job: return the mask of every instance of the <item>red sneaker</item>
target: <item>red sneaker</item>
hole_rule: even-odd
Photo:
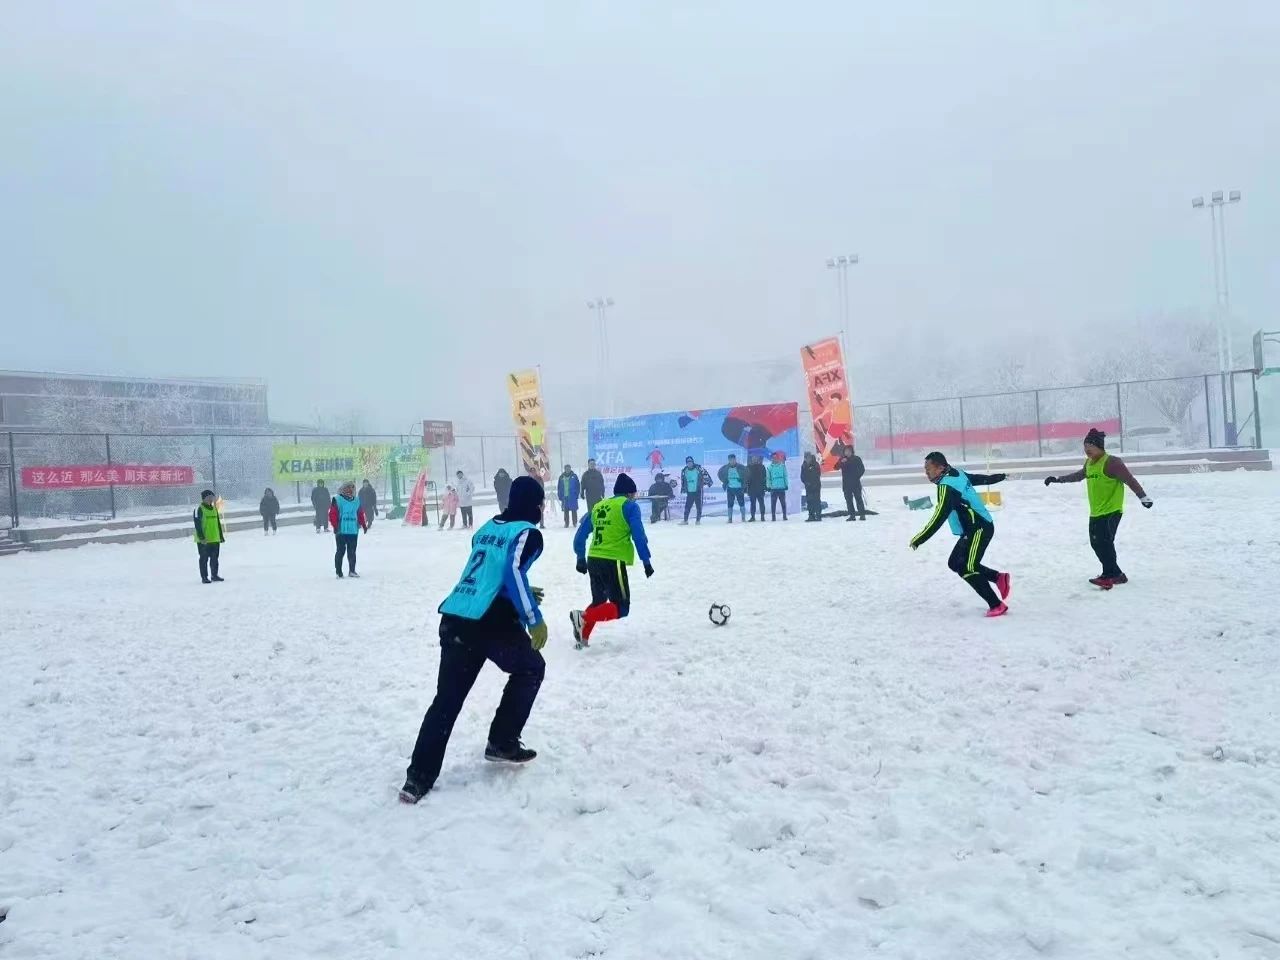
[[[986,612],[985,617],[990,618],[1000,617],[1006,615],[1009,611],[1007,605],[1001,602],[997,607],[991,608]]]
[[[1089,582],[1094,585],[1105,591],[1113,589],[1114,581],[1109,578],[1104,577],[1091,578]]]
[[[1127,576],[1122,573],[1119,576],[1112,578],[1112,583],[1115,585],[1120,585],[1129,583]]]
[[[1007,600],[1011,594],[1011,575],[1007,572],[1003,572],[998,574],[996,581],[996,586],[1002,600]]]

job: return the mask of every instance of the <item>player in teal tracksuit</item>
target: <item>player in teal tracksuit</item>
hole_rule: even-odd
[[[789,488],[789,480],[785,459],[781,453],[775,453],[767,469],[767,488],[771,494],[771,505],[772,521],[776,521],[779,504],[782,508],[783,521],[787,521],[787,492]]]
[[[942,453],[933,451],[925,458],[925,475],[937,485],[936,506],[928,523],[909,543],[913,551],[931,538],[946,521],[958,539],[949,559],[949,568],[967,582],[988,605],[987,617],[1001,616],[1008,612],[1005,602],[1011,591],[1011,575],[982,565],[981,561],[994,534],[994,523],[989,511],[974,488],[974,484],[987,485],[1002,482],[1005,474],[982,475],[965,473],[949,465]],[[997,598],[993,584],[1000,594]]]
[[[523,746],[520,738],[544,676],[545,663],[540,653],[549,635],[540,610],[542,591],[529,585],[527,573],[543,551],[543,538],[536,525],[540,522],[545,494],[540,481],[522,475],[513,481],[507,510],[478,529],[472,539],[472,549],[459,581],[439,608],[441,653],[436,697],[424,716],[400,797],[405,803],[416,803],[436,784],[454,722],[487,659],[510,676],[489,730],[485,760],[522,764],[536,758],[536,752]]]

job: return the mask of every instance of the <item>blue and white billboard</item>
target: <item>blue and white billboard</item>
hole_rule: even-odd
[[[611,492],[614,477],[625,471],[635,480],[642,497],[657,483],[669,482],[675,491],[669,507],[673,519],[683,515],[685,498],[679,478],[688,456],[708,472],[712,484],[703,490],[703,516],[726,516],[727,495],[719,473],[732,453],[740,464],[747,465],[752,457],[761,457],[766,465],[776,461],[785,464],[788,480],[786,501],[789,514],[799,513],[802,490],[799,477],[801,463],[797,403],[786,403],[703,410],[687,410],[611,419],[590,419],[588,453],[606,477],[606,493]],[[772,500],[766,492],[766,507]]]

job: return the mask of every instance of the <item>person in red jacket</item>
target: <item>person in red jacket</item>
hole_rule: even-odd
[[[329,524],[335,532],[336,542],[336,551],[334,561],[337,578],[343,578],[342,559],[345,552],[350,577],[358,578],[356,571],[356,551],[359,531],[368,531],[368,523],[366,515],[357,498],[355,483],[346,481],[340,488],[339,495],[333,499],[328,513]]]

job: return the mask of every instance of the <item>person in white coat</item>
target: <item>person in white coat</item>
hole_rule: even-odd
[[[460,469],[456,474],[456,487],[461,515],[463,529],[472,528],[474,524],[473,508],[475,489],[474,485]]]

